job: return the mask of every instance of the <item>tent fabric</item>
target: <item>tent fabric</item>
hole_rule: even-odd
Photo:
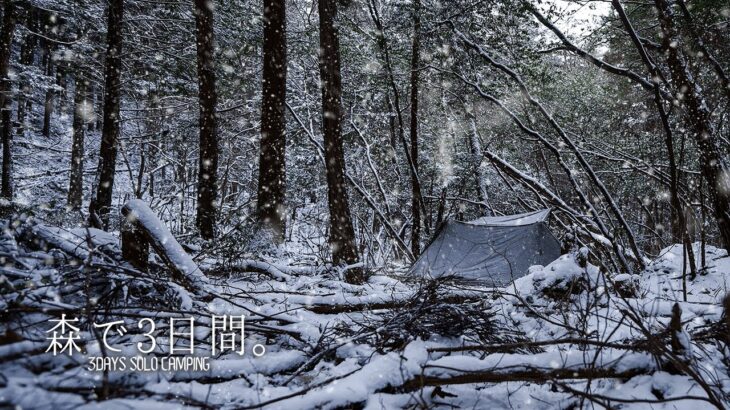
[[[447,221],[411,268],[410,273],[414,275],[436,278],[450,276],[460,280],[473,281],[489,286],[505,286],[514,279],[525,275],[531,265],[546,265],[560,256],[560,245],[548,228],[546,222],[550,209],[531,213],[500,217],[492,217],[482,218],[469,222]]]

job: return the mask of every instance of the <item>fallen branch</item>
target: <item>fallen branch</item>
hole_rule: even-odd
[[[305,309],[318,314],[333,314],[357,312],[372,310],[391,309],[396,309],[405,308],[414,303],[411,298],[406,300],[396,300],[377,302],[372,302],[348,304],[315,304],[304,307]],[[461,295],[451,295],[438,298],[435,302],[446,304],[459,304],[477,301],[482,299],[466,297]]]
[[[237,260],[230,264],[220,265],[216,265],[206,270],[209,272],[217,272],[221,271],[228,272],[251,272],[262,273],[279,280],[286,281],[291,279],[291,274],[297,272],[295,269],[290,272],[285,272],[287,268],[279,265],[257,260],[244,259],[242,260]],[[314,270],[310,270],[313,274]]]
[[[647,349],[644,345],[648,341],[638,341],[630,343],[615,343],[579,338],[563,338],[554,340],[534,341],[530,342],[526,341],[522,341],[513,343],[490,345],[470,345],[451,347],[439,347],[427,349],[430,352],[440,352],[447,353],[475,351],[493,353],[512,353],[519,349],[558,345],[561,344],[570,344],[592,346],[617,349],[640,351],[646,351]]]
[[[439,386],[480,383],[524,382],[545,383],[555,380],[574,379],[603,379],[607,378],[628,379],[641,375],[647,374],[648,369],[640,368],[618,371],[611,368],[595,368],[557,369],[546,371],[540,368],[522,368],[518,370],[509,371],[499,370],[470,372],[447,377],[439,377],[419,375],[401,385],[384,389],[379,392],[386,393],[416,391],[428,386]]]

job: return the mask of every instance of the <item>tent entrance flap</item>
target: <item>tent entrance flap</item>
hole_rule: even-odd
[[[482,282],[490,286],[505,286],[514,279],[525,275],[531,265],[545,265],[560,257],[560,245],[548,229],[546,221],[550,211],[545,210],[530,213],[500,217],[487,217],[468,222],[447,221],[410,270],[410,274],[435,278],[452,276],[456,279]]]

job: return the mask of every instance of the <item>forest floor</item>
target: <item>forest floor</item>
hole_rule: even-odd
[[[40,224],[29,217],[7,221],[0,241],[2,328],[0,339],[0,404],[28,409],[237,408],[307,409],[312,408],[435,408],[534,409],[590,407],[631,408],[713,408],[725,403],[730,387],[722,323],[722,300],[728,290],[730,259],[722,249],[706,248],[707,269],[693,280],[687,279],[684,298],[681,246],[669,247],[639,275],[605,274],[583,260],[581,251],[565,255],[545,267],[538,266],[506,288],[488,289],[444,281],[419,281],[400,274],[374,274],[365,285],[350,285],[339,279],[343,273],[325,269],[289,257],[287,261],[244,260],[221,269],[220,261],[209,258],[199,264],[210,280],[203,291],[192,292],[170,280],[161,264],[153,263],[148,273],[139,272],[121,261],[117,236],[96,230],[56,228]],[[97,371],[88,369],[89,357],[168,357],[170,318],[184,319],[194,317],[194,356],[209,357],[209,370],[133,371],[129,360],[125,370]],[[245,354],[211,352],[212,318],[219,315],[245,316]],[[62,314],[77,320],[79,350],[72,355],[48,352],[50,331]],[[148,327],[137,326],[145,317],[156,322],[156,347],[148,354],[139,353],[138,342],[146,346]],[[120,353],[110,352],[102,343],[102,331],[89,325],[124,320],[125,331],[109,331],[107,342]],[[673,316],[681,318],[680,331],[667,331]],[[260,357],[251,350],[259,344],[266,349]],[[187,347],[181,335],[175,347]]]

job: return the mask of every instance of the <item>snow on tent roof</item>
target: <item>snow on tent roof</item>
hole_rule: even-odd
[[[532,212],[512,215],[488,217],[479,218],[468,222],[469,224],[496,226],[521,226],[546,221],[550,215],[551,209],[545,209]]]
[[[488,286],[505,286],[514,279],[525,275],[531,265],[545,265],[560,257],[560,245],[548,228],[546,222],[551,210],[542,210],[535,212],[508,216],[480,218],[469,222],[447,221],[439,230],[434,238],[411,268],[410,273],[414,275],[432,277],[452,276],[461,280],[475,281]]]

